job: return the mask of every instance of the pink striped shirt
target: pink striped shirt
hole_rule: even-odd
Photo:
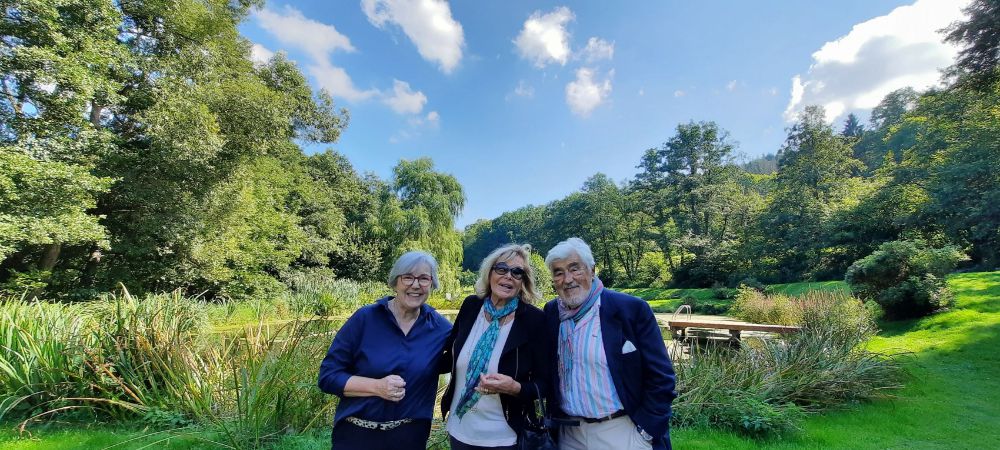
[[[599,298],[595,305],[576,324],[570,336],[560,336],[558,350],[561,362],[564,354],[569,351],[571,362],[568,372],[565,367],[560,367],[560,388],[562,395],[562,409],[569,415],[592,418],[605,417],[623,408],[613,383],[608,365],[603,341],[599,311],[601,303]]]

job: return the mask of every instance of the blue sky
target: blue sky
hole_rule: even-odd
[[[966,0],[843,0],[835,2],[773,1],[759,2],[733,1],[703,2],[673,1],[607,2],[388,0],[332,1],[270,2],[241,25],[241,33],[254,44],[253,58],[261,60],[280,50],[297,64],[317,89],[327,89],[351,115],[350,125],[333,149],[347,156],[359,172],[372,172],[387,179],[398,160],[430,156],[438,170],[454,175],[464,187],[467,199],[458,227],[530,204],[543,204],[576,191],[589,176],[601,171],[619,182],[634,176],[641,153],[669,139],[680,122],[711,120],[729,132],[740,153],[750,158],[777,151],[795,114],[808,104],[826,105],[829,119],[839,122],[851,111],[866,119],[869,111],[887,92],[902,87],[925,88],[937,83],[939,69],[952,63],[956,49],[941,42],[936,30],[959,18]]]

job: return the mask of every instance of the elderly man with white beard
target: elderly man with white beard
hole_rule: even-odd
[[[560,449],[671,449],[669,426],[672,402],[675,397],[675,374],[651,307],[641,299],[607,289],[595,274],[595,262],[590,247],[580,238],[570,238],[558,244],[548,252],[545,262],[552,274],[553,282],[558,297],[545,305],[546,333],[550,354],[556,355],[551,366],[554,382],[548,402],[560,427],[559,443]]]

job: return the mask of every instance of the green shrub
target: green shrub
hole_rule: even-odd
[[[467,269],[460,271],[458,278],[459,278],[459,283],[464,287],[474,286],[475,283],[478,277],[478,273]]]
[[[29,299],[41,295],[44,290],[48,286],[52,275],[50,271],[36,270],[21,272],[14,270],[8,272],[7,279],[4,283],[0,284],[0,295],[5,295],[13,297],[18,297],[23,296]]]
[[[88,385],[84,362],[86,349],[91,341],[91,328],[84,314],[82,306],[25,301],[18,299],[0,299],[0,419],[29,417],[44,412],[44,406],[56,404],[62,398],[81,395]]]
[[[667,286],[671,279],[671,274],[665,258],[662,252],[646,252],[641,256],[638,266],[638,272],[634,281],[637,286],[651,287],[656,288],[663,288]]]
[[[759,292],[765,292],[766,286],[755,278],[753,277],[747,277],[739,281],[736,288],[744,288],[744,287],[753,289]]]
[[[728,288],[721,283],[718,282],[713,284],[712,289],[713,298],[720,300],[726,300],[731,299],[735,297],[737,290]]]
[[[734,300],[729,310],[730,315],[744,321],[756,323],[788,325],[794,325],[802,322],[802,312],[794,303],[790,297],[778,294],[768,295],[751,288],[744,287],[738,290]]]
[[[712,315],[726,315],[729,311],[729,305],[721,304],[704,303],[697,306],[697,308],[693,308],[693,312],[697,314]]]
[[[895,319],[925,316],[937,310],[952,305],[953,298],[945,283],[945,276],[955,268],[957,263],[967,258],[954,246],[932,248],[922,241],[912,240],[885,242],[875,252],[853,263],[847,271],[845,278],[855,295],[876,301],[883,309],[888,318]]]
[[[331,316],[349,315],[361,307],[387,295],[391,295],[392,291],[384,283],[371,281],[362,282],[346,279],[334,279],[332,272],[320,270],[314,270],[293,273],[285,277],[285,282],[293,291],[285,295],[285,300],[291,310],[299,314]]]
[[[674,404],[673,424],[678,425],[714,426],[730,429],[750,436],[766,436],[795,431],[805,413],[829,410],[845,403],[888,397],[901,386],[901,370],[893,356],[867,351],[865,344],[877,329],[868,308],[849,296],[828,294],[799,300],[803,330],[782,340],[745,340],[746,345],[734,349],[726,347],[693,348],[691,358],[676,364],[678,397]]]
[[[542,299],[550,299],[554,297],[555,293],[552,276],[550,272],[545,264],[544,259],[539,253],[532,252],[530,256],[530,263],[535,274],[536,278],[536,283],[538,290],[542,295]]]

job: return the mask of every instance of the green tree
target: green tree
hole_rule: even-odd
[[[974,0],[962,10],[969,19],[957,22],[943,30],[947,33],[944,41],[963,46],[959,53],[953,69],[983,80],[983,86],[990,86],[997,78],[997,68],[1000,63],[1000,3],[994,0]]]
[[[675,283],[686,285],[709,285],[716,281],[723,281],[745,264],[736,259],[735,249],[740,243],[740,235],[760,207],[760,194],[748,174],[733,163],[732,156],[735,146],[729,139],[727,133],[712,122],[690,123],[677,126],[676,134],[659,149],[647,150],[639,166],[641,172],[635,177],[634,188],[642,194],[637,198],[651,218],[652,237],[660,248],[673,272]]]
[[[86,0],[17,1],[6,7],[0,26],[7,51],[0,52],[2,139],[17,148],[47,148],[45,155],[24,151],[39,162],[71,165],[73,174],[88,173],[100,180],[114,179],[109,188],[93,189],[91,179],[73,176],[65,181],[80,185],[67,191],[91,193],[96,200],[78,202],[86,223],[103,225],[104,235],[88,234],[93,241],[52,242],[42,251],[27,249],[9,258],[19,260],[45,254],[46,261],[59,261],[54,270],[80,273],[79,285],[109,287],[122,280],[134,291],[186,288],[230,295],[249,291],[226,286],[262,274],[273,279],[293,261],[320,264],[331,246],[340,238],[343,218],[321,200],[304,167],[302,154],[293,141],[334,142],[348,120],[345,111],[335,111],[328,94],[314,94],[296,66],[279,55],[259,68],[249,61],[250,46],[236,28],[258,1],[188,0],[169,2]],[[220,256],[219,249],[236,252]]]
[[[444,293],[458,293],[458,275],[462,261],[462,242],[460,234],[454,227],[455,218],[460,214],[464,206],[465,199],[462,187],[452,175],[435,171],[432,161],[427,157],[411,161],[401,160],[393,170],[392,189],[398,200],[401,214],[390,215],[391,220],[398,220],[398,223],[384,222],[387,228],[395,228],[401,241],[399,247],[395,248],[392,258],[386,259],[389,263],[406,250],[419,249],[430,251],[439,262]]]
[[[836,135],[826,122],[822,107],[810,106],[802,113],[798,122],[789,129],[789,134],[779,154],[779,169],[775,181],[775,189],[761,218],[760,235],[765,243],[761,251],[774,258],[774,276],[785,282],[821,275],[829,252],[826,225],[835,213],[854,204],[860,179],[856,177],[862,167],[861,163],[852,157],[852,149],[844,137]]]
[[[108,189],[111,180],[93,176],[82,166],[37,158],[38,153],[45,153],[41,146],[52,143],[45,139],[40,146],[25,147],[14,145],[0,145],[0,260],[8,271],[0,272],[0,283],[21,274],[36,272],[33,277],[41,285],[23,286],[16,282],[8,284],[10,295],[20,295],[22,288],[30,288],[29,294],[36,295],[48,284],[51,272],[57,263],[63,246],[80,245],[97,245],[104,248],[108,246],[106,230],[98,222],[99,217],[87,212],[96,205],[96,196]]]
[[[924,197],[919,209],[912,221],[923,229],[924,234],[932,236],[939,232],[944,234],[950,242],[960,244],[975,264],[991,268],[1000,264],[1000,177],[996,170],[996,164],[1000,159],[1000,146],[996,137],[1000,134],[1000,81],[995,81],[990,89],[979,87],[975,89],[959,84],[943,91],[929,93],[922,98],[919,107],[911,113],[907,120],[916,130],[917,139],[905,155],[904,160],[894,172],[894,184],[907,186]]]
[[[855,114],[850,113],[846,119],[845,118],[844,126],[840,134],[843,136],[849,137],[860,138],[864,132],[864,126],[860,122]]]
[[[903,120],[906,114],[915,108],[920,95],[913,89],[908,87],[893,91],[886,95],[872,111],[870,119],[870,127],[862,133],[861,137],[854,145],[854,156],[868,167],[868,174],[872,173],[886,161],[885,156],[891,152],[896,158],[894,162],[899,162],[903,154],[903,150],[913,145],[915,137],[915,130],[913,125]]]

